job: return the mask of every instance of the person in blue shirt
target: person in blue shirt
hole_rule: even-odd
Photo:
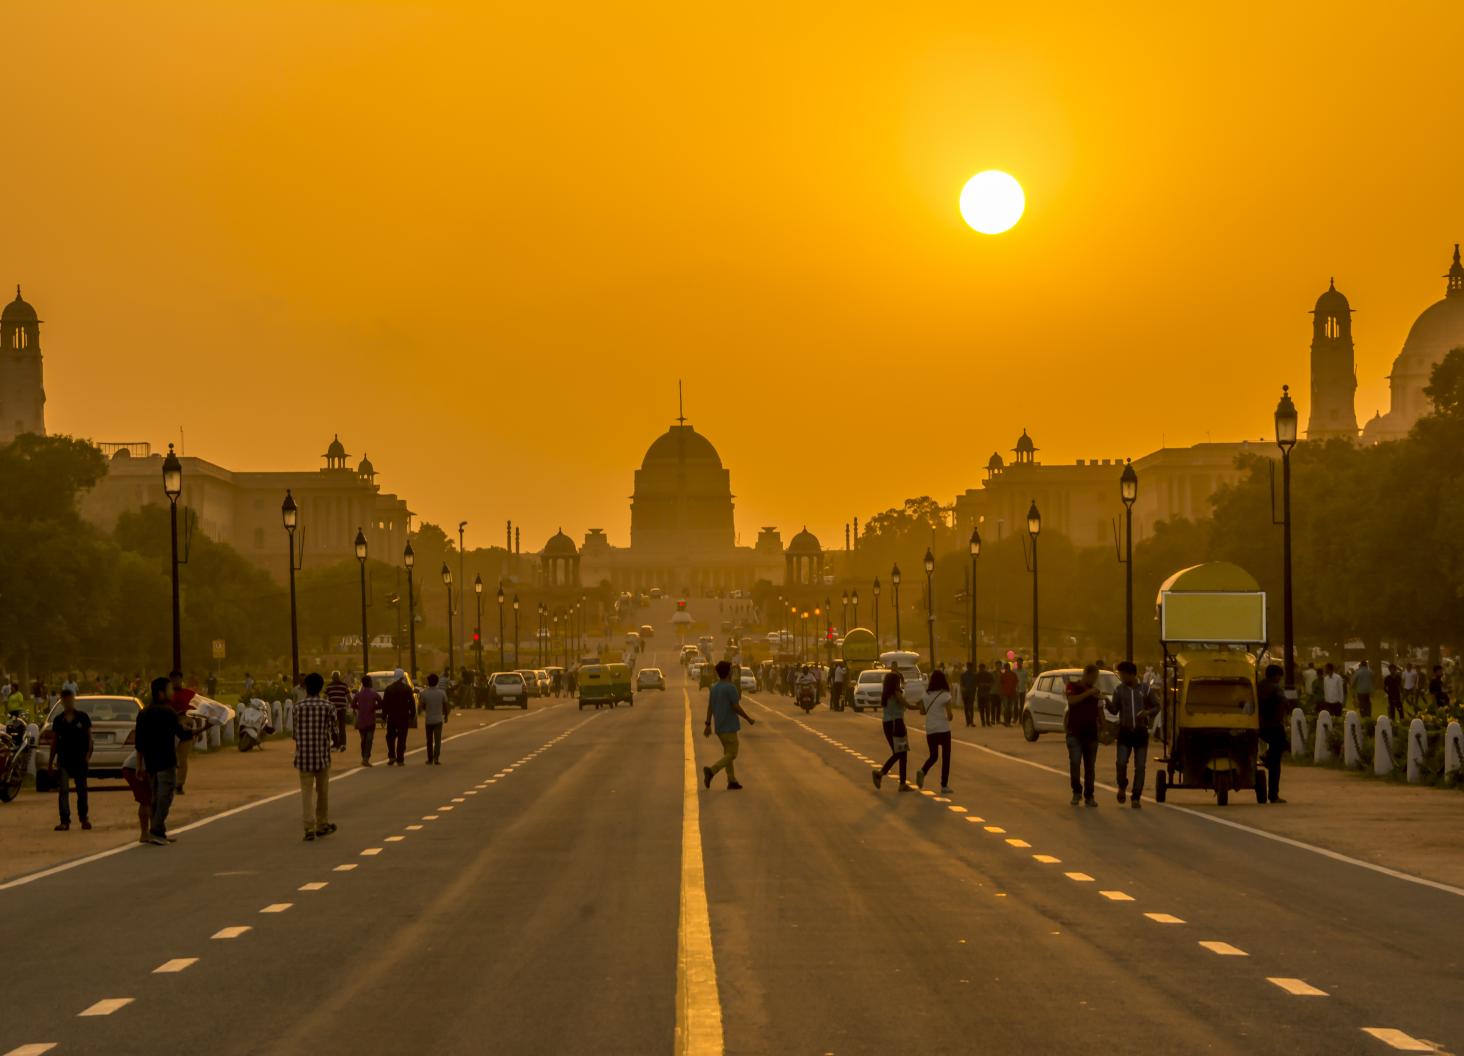
[[[739,751],[738,732],[740,728],[739,718],[746,721],[749,727],[755,725],[755,721],[741,708],[739,687],[731,679],[732,665],[724,659],[716,664],[717,682],[710,687],[704,736],[709,736],[715,731],[725,753],[715,764],[703,767],[704,785],[709,788],[716,772],[726,769],[729,790],[740,790],[743,786],[736,781],[734,763]]]

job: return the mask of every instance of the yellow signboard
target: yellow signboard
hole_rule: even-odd
[[[1267,642],[1266,601],[1264,592],[1221,592],[1165,591],[1161,594],[1161,640],[1171,643],[1258,644]]]
[[[225,640],[218,639],[212,641],[212,658],[216,660],[224,660],[226,655],[225,646]]]

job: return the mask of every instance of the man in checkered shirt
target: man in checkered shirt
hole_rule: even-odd
[[[325,679],[318,673],[313,672],[304,677],[305,699],[296,704],[294,711],[295,767],[299,772],[305,841],[312,841],[318,836],[324,837],[335,831],[337,827],[329,821],[329,782],[333,740],[336,723],[335,708],[322,695]]]

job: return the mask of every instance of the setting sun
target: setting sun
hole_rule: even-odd
[[[987,170],[975,175],[965,184],[960,197],[960,211],[967,224],[976,231],[985,234],[1000,234],[1012,228],[1022,216],[1025,208],[1025,195],[1019,182],[1012,176],[999,170]]]

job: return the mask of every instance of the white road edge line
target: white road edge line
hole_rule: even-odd
[[[684,689],[684,744],[682,850],[680,868],[680,898],[678,933],[675,1044],[676,1056],[721,1056],[724,1050],[724,1036],[711,931],[699,817],[699,800],[702,784],[696,761],[690,692]]]
[[[16,888],[119,854],[135,850],[142,845],[133,840],[124,844],[0,883],[0,891]],[[197,820],[172,830],[176,833],[188,832],[225,819],[299,794],[298,790],[292,789],[241,805]],[[488,726],[482,726],[443,738],[443,743],[497,728],[504,724],[534,715],[542,715],[561,705],[554,704],[547,707],[514,715]],[[331,778],[332,783],[361,773],[365,768],[357,766]],[[406,755],[415,755],[425,751],[426,746],[408,751]]]

